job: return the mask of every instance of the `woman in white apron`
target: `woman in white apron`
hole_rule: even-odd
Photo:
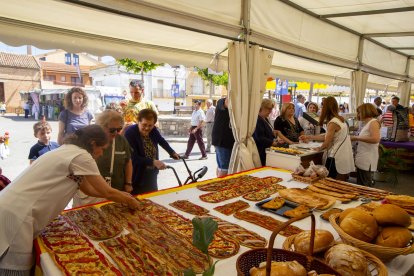
[[[40,157],[29,167],[25,170],[0,193],[0,275],[29,275],[33,262],[33,241],[47,224],[55,218],[66,206],[76,192],[80,189],[86,194],[128,204],[131,208],[138,207],[137,201],[130,195],[112,188],[108,186],[100,174],[94,159],[102,155],[103,149],[107,146],[108,140],[107,135],[100,126],[94,125],[80,129],[66,139],[63,146]]]
[[[372,172],[376,172],[379,155],[378,148],[380,140],[380,124],[376,117],[379,116],[377,109],[372,103],[364,103],[357,108],[357,119],[362,122],[364,126],[358,136],[351,136],[351,140],[358,142],[357,150],[355,158],[355,163],[357,171],[357,183],[361,185],[370,186],[372,185]]]

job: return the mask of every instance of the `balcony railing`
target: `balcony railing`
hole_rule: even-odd
[[[67,82],[54,80],[53,82],[55,85],[59,85],[72,86],[84,87],[86,86],[82,83],[78,82]]]

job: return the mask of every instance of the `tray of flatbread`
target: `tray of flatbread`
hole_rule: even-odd
[[[307,207],[303,205],[299,205],[293,202],[284,199],[280,197],[275,197],[277,198],[272,198],[264,200],[255,204],[259,208],[278,215],[288,218],[299,216],[305,213],[309,213],[311,210]]]
[[[285,199],[300,205],[304,205],[308,207],[313,209],[324,210],[329,208],[336,203],[336,198],[331,197],[326,195],[322,195],[311,191],[307,189],[291,188],[289,189],[279,190],[279,196]]]

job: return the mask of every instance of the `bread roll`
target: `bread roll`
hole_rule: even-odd
[[[384,227],[379,234],[376,239],[375,243],[378,245],[382,246],[391,247],[402,248],[407,246],[410,241],[413,237],[411,233],[407,228],[401,227]]]
[[[314,251],[314,253],[322,252],[326,250],[327,250],[334,240],[332,233],[326,230],[315,230]],[[295,251],[305,254],[309,254],[310,244],[311,231],[309,229],[308,231],[304,231],[296,235],[294,241],[294,245]]]
[[[349,245],[343,244],[339,244],[330,248],[325,254],[325,260],[328,265],[334,269],[343,276],[367,276],[368,266],[367,261],[365,257],[362,252],[358,249]]]
[[[305,268],[299,263],[296,261],[288,261],[286,262],[272,262],[271,267],[271,271],[270,275],[273,276],[307,276],[307,272]],[[259,268],[253,267],[249,272],[251,276],[266,276],[266,262],[264,262],[259,265]]]
[[[348,234],[353,237],[362,241],[370,242],[377,236],[378,232],[378,228],[377,223],[374,217],[368,213],[361,210],[355,209],[350,212],[344,217],[339,226]]]
[[[383,204],[374,210],[372,213],[376,220],[379,225],[396,225],[404,227],[408,227],[411,223],[411,220],[409,215],[405,210],[400,207],[393,204]]]
[[[346,209],[340,213],[339,218],[339,223],[342,222],[342,221],[348,214],[354,210],[358,209],[356,208],[349,208],[347,209]]]

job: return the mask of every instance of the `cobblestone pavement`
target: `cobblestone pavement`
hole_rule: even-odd
[[[3,174],[12,180],[16,178],[21,172],[29,166],[28,154],[30,149],[37,141],[33,133],[33,124],[37,121],[32,118],[25,119],[23,116],[17,116],[14,114],[8,114],[0,117],[0,135],[3,135],[6,130],[10,135],[10,156],[4,160],[0,159],[0,166],[3,170]],[[198,169],[207,166],[208,170],[206,174],[200,181],[216,177],[216,163],[215,154],[208,154],[208,160],[198,160],[201,155],[197,145],[195,145],[187,163],[189,168],[193,173]],[[160,159],[176,169],[178,175],[183,183],[188,176],[188,173],[184,165],[183,161],[170,159],[167,153],[160,146]],[[171,168],[160,172],[158,179],[160,189],[175,187],[178,183]],[[180,154],[185,153],[187,138],[182,137],[165,137],[175,151]],[[52,127],[52,142],[57,140],[58,121],[49,121]]]

